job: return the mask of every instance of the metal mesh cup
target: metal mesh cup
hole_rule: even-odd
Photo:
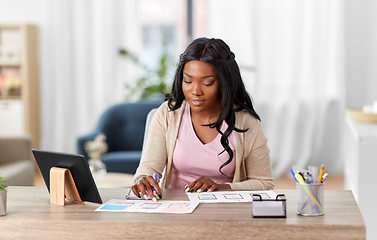
[[[324,183],[318,184],[302,184],[298,183],[296,184],[297,194],[297,214],[305,216],[316,216],[323,215],[324,213]]]

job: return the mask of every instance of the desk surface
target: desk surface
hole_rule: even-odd
[[[326,215],[314,217],[297,216],[296,211],[296,194],[294,190],[275,190],[276,193],[285,193],[287,200],[287,219],[252,218],[251,203],[214,203],[200,204],[192,214],[140,213],[98,212],[93,211],[101,205],[92,203],[70,203],[64,207],[49,204],[49,195],[46,188],[26,187],[8,187],[8,200],[7,215],[0,218],[0,237],[7,239],[39,239],[42,235],[44,239],[54,239],[58,236],[68,239],[102,239],[106,238],[157,239],[179,239],[184,238],[197,239],[201,238],[234,239],[275,239],[279,237],[283,239],[289,238],[300,239],[365,239],[365,224],[351,191],[341,190],[326,190],[324,203]],[[104,188],[99,190],[104,202],[114,198],[123,198],[128,190],[124,188]],[[188,200],[183,190],[167,190],[163,189],[163,199],[176,200]],[[141,230],[144,225],[146,230]]]

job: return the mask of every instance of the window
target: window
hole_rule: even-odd
[[[157,69],[159,64],[162,53],[164,47],[166,47],[169,58],[173,63],[172,69],[169,69],[171,75],[173,74],[179,54],[183,52],[187,45],[195,38],[205,36],[206,28],[206,1],[200,0],[173,0],[140,0],[142,16],[141,16],[143,40],[143,48],[141,54],[141,61],[147,65],[151,69]],[[187,19],[192,19],[192,23],[191,25]],[[192,36],[189,36],[188,32],[192,32]],[[188,17],[191,13],[192,17]]]

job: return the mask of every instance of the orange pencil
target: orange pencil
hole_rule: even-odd
[[[318,180],[318,184],[320,184],[322,180],[323,173],[324,167],[324,165],[321,165],[319,176]]]

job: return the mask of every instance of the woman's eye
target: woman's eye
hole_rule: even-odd
[[[188,84],[192,83],[191,82],[184,79],[184,82]]]
[[[214,82],[209,82],[211,83],[204,83],[205,86],[209,86],[213,85]]]

